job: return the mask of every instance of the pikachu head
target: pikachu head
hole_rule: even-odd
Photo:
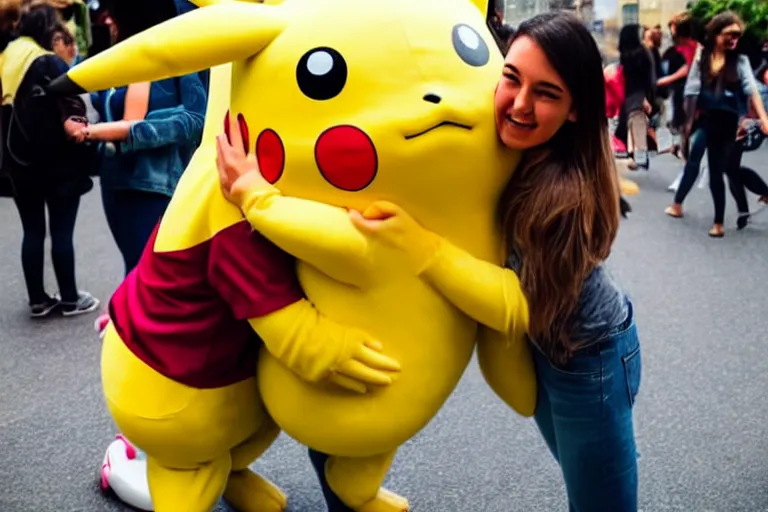
[[[285,194],[352,208],[364,208],[372,199],[387,199],[399,203],[427,225],[465,222],[479,210],[485,213],[495,208],[497,199],[519,160],[519,153],[503,147],[495,132],[493,96],[504,62],[485,23],[488,0],[292,0],[257,2],[222,0],[198,0],[199,9],[158,25],[80,64],[54,85],[62,91],[79,92],[180,75],[232,62],[230,112],[237,116],[249,149],[256,153],[263,175]]]

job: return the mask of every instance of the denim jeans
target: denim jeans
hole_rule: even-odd
[[[112,190],[102,187],[102,200],[106,218],[111,232],[124,261],[126,275],[136,266],[153,231],[163,215],[170,201],[170,197],[160,194],[148,192],[131,190]]]
[[[711,113],[703,115],[697,122],[693,130],[689,143],[689,154],[684,169],[683,177],[675,196],[675,203],[682,204],[692,188],[699,173],[701,162],[706,149],[709,161],[709,182],[715,210],[714,224],[723,224],[726,199],[725,195],[724,174],[729,171],[728,160],[734,147],[738,122],[737,116],[726,113]]]
[[[51,238],[51,258],[62,301],[78,301],[78,291],[75,278],[75,259],[73,241],[74,229],[80,202],[80,195],[50,197],[19,195],[14,198],[22,223],[23,233],[21,259],[30,305],[43,304],[48,297],[44,287],[44,254],[46,234],[46,206],[48,210],[48,222]]]
[[[632,410],[641,381],[641,359],[639,341],[630,303],[628,319],[605,339],[577,352],[566,368],[557,368],[534,346],[533,351],[539,391],[535,416],[536,423],[550,450],[560,465],[564,478],[571,512],[637,512],[638,478],[637,457],[633,426]]]

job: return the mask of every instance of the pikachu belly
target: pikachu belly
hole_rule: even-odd
[[[289,435],[301,443],[320,451],[334,455],[360,457],[383,453],[394,449],[418,433],[435,415],[458,383],[472,356],[477,332],[477,325],[415,276],[381,276],[378,284],[365,290],[349,287],[331,279],[304,264],[299,263],[299,276],[306,294],[321,313],[342,324],[362,329],[382,343],[386,354],[398,360],[403,369],[393,384],[384,388],[374,387],[363,396],[336,387],[331,383],[312,384],[302,380],[264,350],[260,359],[258,378],[264,403],[277,424]]]

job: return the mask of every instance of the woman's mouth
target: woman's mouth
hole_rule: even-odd
[[[506,115],[506,120],[515,126],[521,129],[528,130],[534,130],[538,125],[534,122],[528,123],[521,121],[515,120],[511,115]]]

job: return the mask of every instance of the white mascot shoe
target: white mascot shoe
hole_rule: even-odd
[[[107,492],[111,489],[120,500],[137,509],[150,512],[154,510],[147,481],[147,462],[143,454],[121,435],[117,435],[115,440],[108,446],[101,469],[101,490]]]

